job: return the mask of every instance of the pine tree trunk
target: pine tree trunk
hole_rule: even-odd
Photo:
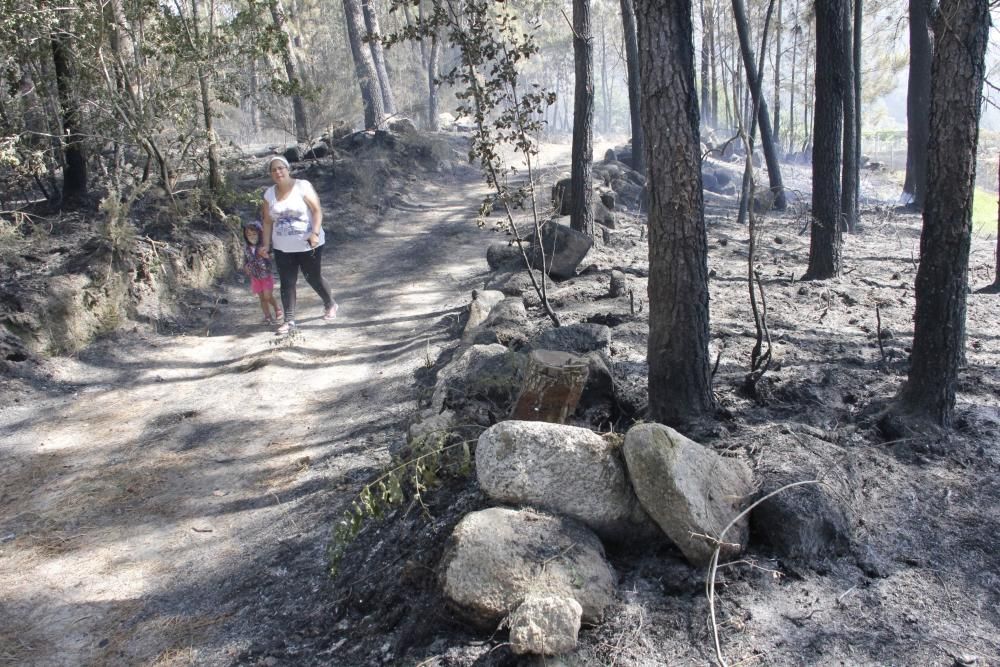
[[[640,118],[641,96],[641,88],[639,74],[639,58],[636,19],[633,0],[620,0],[623,24],[629,98],[630,120],[632,139],[632,169],[641,174],[645,174],[645,153],[643,129]]]
[[[854,117],[855,125],[855,151],[856,169],[858,182],[857,191],[860,198],[860,176],[862,156],[861,150],[862,142],[862,67],[863,15],[863,0],[854,0],[853,51],[854,81],[854,96],[856,112]],[[855,205],[855,221],[860,223],[860,207]]]
[[[590,0],[573,0],[573,12],[575,79],[571,177],[571,229],[592,235],[594,216],[592,178],[594,93],[592,39],[590,13]]]
[[[802,102],[803,114],[803,150],[808,146],[813,145],[813,134],[810,122],[811,114],[813,107],[813,102],[809,87],[810,59],[812,52],[810,41],[810,35],[808,29],[806,31],[806,43],[804,51],[804,62],[802,78],[803,84],[803,98]]]
[[[757,109],[757,119],[760,129],[761,144],[767,166],[770,189],[773,196],[773,205],[776,210],[786,209],[787,202],[782,181],[780,166],[775,146],[767,103],[763,95],[761,83],[758,79],[757,67],[754,58],[749,36],[749,28],[743,0],[732,0],[732,4],[747,85],[753,98],[754,105]]]
[[[427,66],[428,88],[428,111],[427,126],[430,131],[437,131],[439,128],[438,114],[439,98],[439,85],[437,81],[437,74],[440,50],[440,43],[436,34],[431,37],[431,46]]]
[[[783,4],[782,0],[778,0],[777,5],[777,11],[775,37],[775,55],[774,62],[773,95],[774,108],[773,109],[773,138],[779,153],[781,153],[780,114],[781,105],[780,86],[783,27],[783,16],[782,14]]]
[[[702,113],[702,120],[706,126],[714,126],[710,113],[709,74],[710,51],[709,24],[706,8],[706,0],[700,0],[700,19],[702,36],[700,54],[700,106]]]
[[[204,126],[208,144],[207,153],[209,172],[209,186],[212,193],[219,194],[223,191],[223,182],[222,171],[218,156],[217,141],[213,126],[212,103],[212,96],[209,81],[209,72],[206,63],[199,61],[197,68]],[[191,24],[195,43],[201,48],[200,10],[198,0],[191,0],[192,20]],[[213,36],[209,35],[209,40]]]
[[[906,173],[903,191],[906,200],[917,210],[923,210],[927,187],[929,117],[931,86],[931,66],[933,53],[929,26],[930,0],[909,0],[910,46],[910,59],[907,95],[907,146]]]
[[[602,23],[601,32],[601,68],[602,116],[601,127],[603,132],[609,132],[611,128],[612,106],[612,88],[609,84],[608,54],[607,35],[604,25]]]
[[[292,89],[291,97],[293,110],[294,131],[297,143],[307,143],[310,138],[305,103],[300,91],[301,79],[296,71],[292,50],[292,39],[287,30],[284,9],[280,0],[270,0],[269,7],[275,27],[285,35],[286,41],[281,53],[287,79]]]
[[[729,100],[733,86],[729,86],[729,79],[727,75],[729,68],[726,64],[730,62],[725,51],[725,41],[724,36],[719,42],[719,59],[721,63],[721,91],[723,110],[723,114],[720,114],[720,118],[724,116],[726,128],[732,128],[735,124],[732,115],[732,106],[729,102]]]
[[[809,265],[803,280],[827,279],[839,275],[841,268],[842,236],[841,229],[841,163],[842,159],[845,83],[844,70],[846,0],[828,0],[816,5],[816,65],[814,142],[812,178],[812,217]]]
[[[799,0],[796,0],[795,13],[795,18],[796,26],[793,32],[790,91],[789,114],[789,128],[786,134],[787,139],[786,144],[789,151],[795,151],[795,119],[796,69],[796,62],[797,58],[800,29],[798,25],[799,15]]]
[[[910,371],[900,396],[903,407],[912,413],[928,417],[944,427],[951,427],[955,404],[958,371],[963,357],[965,330],[968,266],[972,229],[972,200],[975,187],[976,157],[983,82],[985,73],[984,58],[989,34],[990,18],[988,0],[941,0],[933,22],[935,38],[930,91],[927,194],[920,248],[920,261],[915,283],[916,306]]]
[[[638,0],[635,7],[639,16],[640,72],[643,83],[642,122],[646,133],[649,198],[649,318],[648,363],[649,419],[674,426],[711,412],[713,405],[708,355],[709,317],[707,246],[700,163],[699,120],[695,81],[690,0]]]
[[[423,37],[418,40],[419,44],[419,50],[421,58],[421,66],[425,71],[428,67],[429,50],[426,43],[426,41]],[[402,3],[403,10],[407,26],[411,28],[414,24],[410,6],[410,3]],[[424,7],[423,2],[418,0],[417,4],[418,10],[418,17],[420,25],[424,25]]]
[[[860,112],[859,101],[855,97],[855,81],[853,15],[850,11],[844,13],[844,32],[846,41],[843,66],[844,80],[844,100],[842,188],[841,210],[842,216],[841,230],[854,232],[857,224],[859,212],[859,159],[857,154],[856,117]],[[846,0],[849,9],[851,0]]]
[[[343,0],[348,36],[363,104],[365,129],[378,129],[383,125],[385,115],[382,94],[370,50],[361,40],[366,31],[360,0]]]
[[[710,116],[713,127],[717,127],[719,120],[718,101],[719,83],[719,79],[717,75],[717,44],[715,24],[715,7],[714,0],[710,0],[710,7],[711,21],[709,26],[711,83],[711,107]]]
[[[363,13],[365,21],[366,31],[369,36],[368,46],[371,52],[372,58],[378,78],[383,104],[384,112],[389,115],[395,115],[397,110],[386,66],[382,44],[380,40],[380,32],[378,18],[372,0],[361,0]]]

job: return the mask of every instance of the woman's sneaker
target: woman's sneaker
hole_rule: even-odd
[[[275,331],[276,335],[288,334],[296,328],[294,321],[286,321]]]
[[[325,311],[322,319],[327,321],[335,319],[338,311],[338,306],[336,302],[332,302],[331,304]]]

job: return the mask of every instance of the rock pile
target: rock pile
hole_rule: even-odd
[[[598,624],[616,600],[616,574],[604,551],[605,545],[638,548],[669,541],[693,567],[704,568],[718,549],[723,560],[735,557],[748,545],[751,523],[776,555],[807,558],[826,548],[842,548],[850,539],[833,499],[817,487],[790,497],[791,504],[770,499],[759,507],[766,524],[739,514],[752,502],[788,478],[779,471],[769,472],[758,489],[748,466],[737,457],[724,456],[664,425],[638,422],[621,435],[597,433],[601,424],[634,424],[644,408],[646,323],[625,314],[608,313],[554,328],[540,318],[528,318],[530,303],[522,254],[502,245],[491,247],[488,261],[495,273],[489,289],[474,292],[459,346],[438,374],[430,406],[411,430],[411,437],[472,424],[478,429],[474,466],[479,487],[493,506],[464,516],[446,544],[438,571],[439,586],[449,604],[478,627],[508,627],[513,652],[549,656],[573,652],[582,623]],[[532,379],[532,367],[547,360],[554,369],[566,368],[583,387],[556,387],[569,402],[564,411],[540,410],[553,421],[525,420],[516,407]],[[551,292],[560,296],[559,286],[607,275],[598,299],[629,299],[632,282],[645,277],[641,268],[616,266],[578,271],[579,259],[595,247],[588,236],[587,250],[578,248]],[[627,166],[611,156],[603,165],[609,183],[627,177]],[[807,512],[776,526],[772,519],[793,513],[795,508],[817,508],[817,519]],[[628,223],[615,233],[629,234]],[[556,222],[551,229],[569,230]]]

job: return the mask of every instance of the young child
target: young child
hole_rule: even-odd
[[[274,282],[271,263],[269,258],[259,256],[258,251],[262,236],[262,226],[259,221],[244,222],[243,229],[243,234],[245,242],[243,271],[251,280],[251,289],[254,294],[258,295],[263,313],[265,325],[283,321],[283,312],[276,302],[273,294]],[[272,319],[271,308],[274,314]]]

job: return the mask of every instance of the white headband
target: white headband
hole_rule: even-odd
[[[289,163],[284,157],[280,156],[274,156],[268,161],[267,166],[267,170],[270,174],[271,165],[276,161],[282,163],[287,169],[291,169]]]

